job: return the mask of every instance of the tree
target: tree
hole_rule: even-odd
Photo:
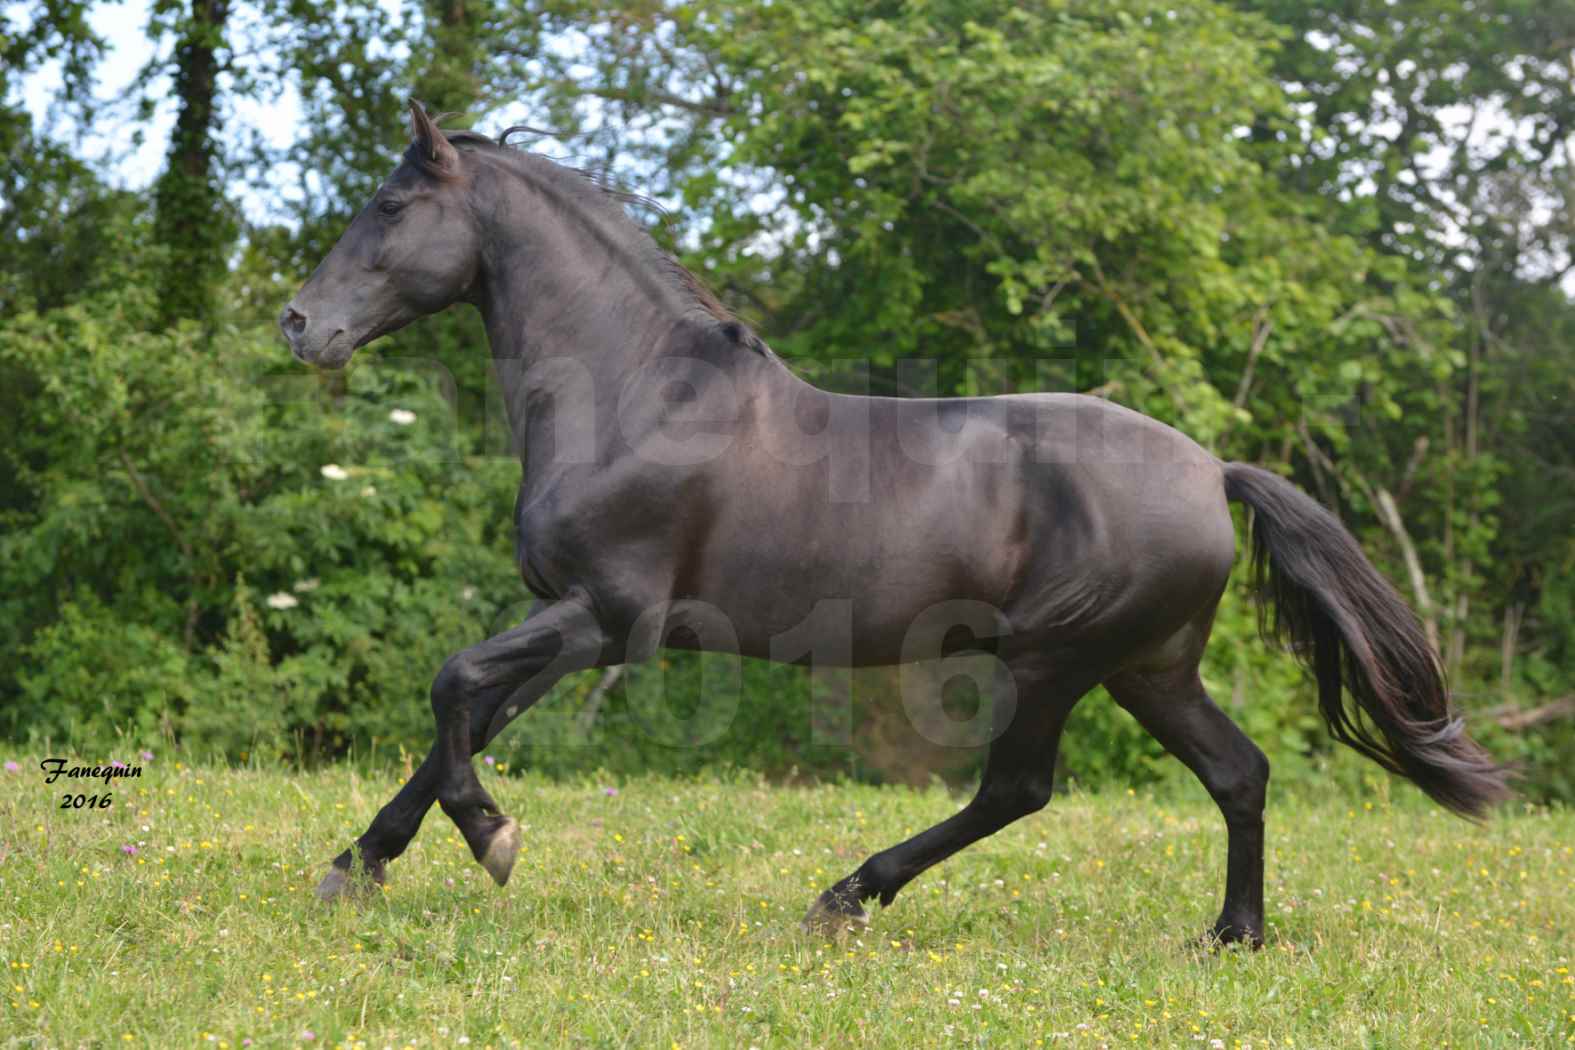
[[[1389,502],[1381,516],[1398,545],[1414,547],[1413,588],[1419,596],[1430,586],[1448,666],[1461,673],[1473,631],[1483,638],[1484,663],[1497,662],[1506,690],[1525,611],[1537,605],[1541,586],[1560,577],[1568,546],[1552,537],[1575,533],[1575,500],[1568,487],[1547,484],[1570,470],[1565,450],[1575,441],[1567,400],[1572,363],[1568,333],[1575,311],[1560,285],[1575,269],[1575,237],[1570,180],[1575,111],[1571,50],[1575,43],[1575,3],[1349,0],[1332,5],[1253,0],[1241,6],[1267,15],[1290,32],[1273,66],[1314,129],[1313,148],[1276,166],[1283,179],[1346,204],[1335,214],[1342,227],[1410,262],[1415,279],[1436,281],[1452,303],[1454,320],[1428,337],[1452,366],[1409,375],[1406,415],[1377,440],[1329,462],[1330,468]],[[1570,645],[1568,625],[1542,621],[1535,629]]]
[[[165,250],[157,283],[160,323],[167,325],[186,318],[206,324],[213,319],[215,289],[225,273],[237,229],[225,201],[222,166],[215,135],[220,103],[220,75],[225,71],[227,23],[231,14],[230,0],[190,0],[190,6],[183,9],[170,0],[154,8],[156,26],[175,37],[172,63],[177,115],[165,170],[155,186],[154,240]]]

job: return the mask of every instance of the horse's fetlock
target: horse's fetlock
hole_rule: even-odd
[[[480,811],[484,812],[487,800],[472,789],[469,784],[459,783],[450,787],[440,788],[437,794],[437,800],[443,811],[457,822],[462,815],[471,815]]]
[[[901,885],[901,876],[893,861],[878,856],[871,858],[864,863],[850,881],[849,889],[862,901],[878,896],[884,901],[895,895],[896,889]]]

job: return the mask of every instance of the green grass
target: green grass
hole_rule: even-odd
[[[507,889],[494,888],[437,809],[380,896],[361,905],[322,907],[311,892],[328,859],[360,831],[395,787],[397,776],[191,768],[154,760],[139,781],[118,781],[109,811],[65,811],[30,759],[0,776],[0,935],[6,986],[0,998],[0,1046],[293,1046],[412,1046],[755,1047],[1103,1046],[1258,1047],[1554,1046],[1575,1043],[1575,991],[1571,975],[1575,817],[1569,811],[1511,811],[1479,829],[1406,799],[1271,798],[1267,946],[1262,952],[1203,952],[1196,939],[1218,910],[1225,837],[1212,806],[1192,789],[1170,798],[1070,795],[919,878],[858,937],[833,941],[802,934],[797,921],[815,894],[870,853],[956,810],[959,800],[944,793],[861,787],[778,788],[743,779],[730,783],[633,780],[610,795],[596,782],[554,784],[483,770],[492,792],[526,827],[526,849]]]

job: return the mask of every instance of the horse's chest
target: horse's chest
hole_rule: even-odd
[[[516,515],[516,557],[525,584],[540,597],[554,598],[575,587],[599,590],[627,588],[631,572],[644,578],[658,576],[670,560],[674,522],[670,513],[651,507],[638,491],[616,491],[606,486],[584,485],[559,487],[522,496]]]
[[[550,490],[533,492],[522,490],[516,509],[516,560],[523,580],[529,589],[539,597],[548,599],[560,597],[581,570],[580,563],[584,557],[579,553],[586,545],[584,539],[576,535],[576,514],[558,492]]]

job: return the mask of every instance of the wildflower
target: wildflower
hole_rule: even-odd
[[[609,797],[614,797],[618,795],[620,791],[615,787],[609,786],[603,788],[603,794]]]
[[[305,1030],[302,1034],[302,1040],[309,1041],[315,1040],[316,1036],[312,1030]]]
[[[295,596],[287,592],[277,592],[269,596],[266,600],[266,604],[271,608],[278,610],[284,610],[296,607],[299,603]]]
[[[343,468],[336,464],[324,464],[321,469],[321,473],[324,478],[335,481],[339,481],[346,480],[349,476],[348,472]]]
[[[365,498],[371,498],[377,494],[377,490],[375,486],[368,484],[361,491],[360,495]]]
[[[316,577],[296,581],[293,586],[293,590],[299,593],[304,593],[316,590],[320,585],[320,579]]]
[[[4,769],[8,772],[14,773],[20,770],[20,765],[13,760],[7,760],[4,764]]]
[[[417,417],[415,413],[402,408],[395,408],[389,414],[388,419],[397,425],[403,426],[407,426],[415,422]]]
[[[463,601],[470,601],[474,599],[476,595],[476,588],[472,586],[466,586],[461,593],[461,597]]]
[[[138,847],[132,844],[128,843],[121,846],[121,852],[129,856],[134,856],[139,852]]]
[[[495,764],[496,760],[494,756],[490,755],[485,755],[483,760],[486,765],[491,766]]]
[[[126,764],[119,760],[112,760],[110,763],[111,768],[116,769],[124,769],[128,768]]]
[[[144,749],[139,753],[139,757],[144,761],[150,761],[154,759],[154,753],[150,750]]]

